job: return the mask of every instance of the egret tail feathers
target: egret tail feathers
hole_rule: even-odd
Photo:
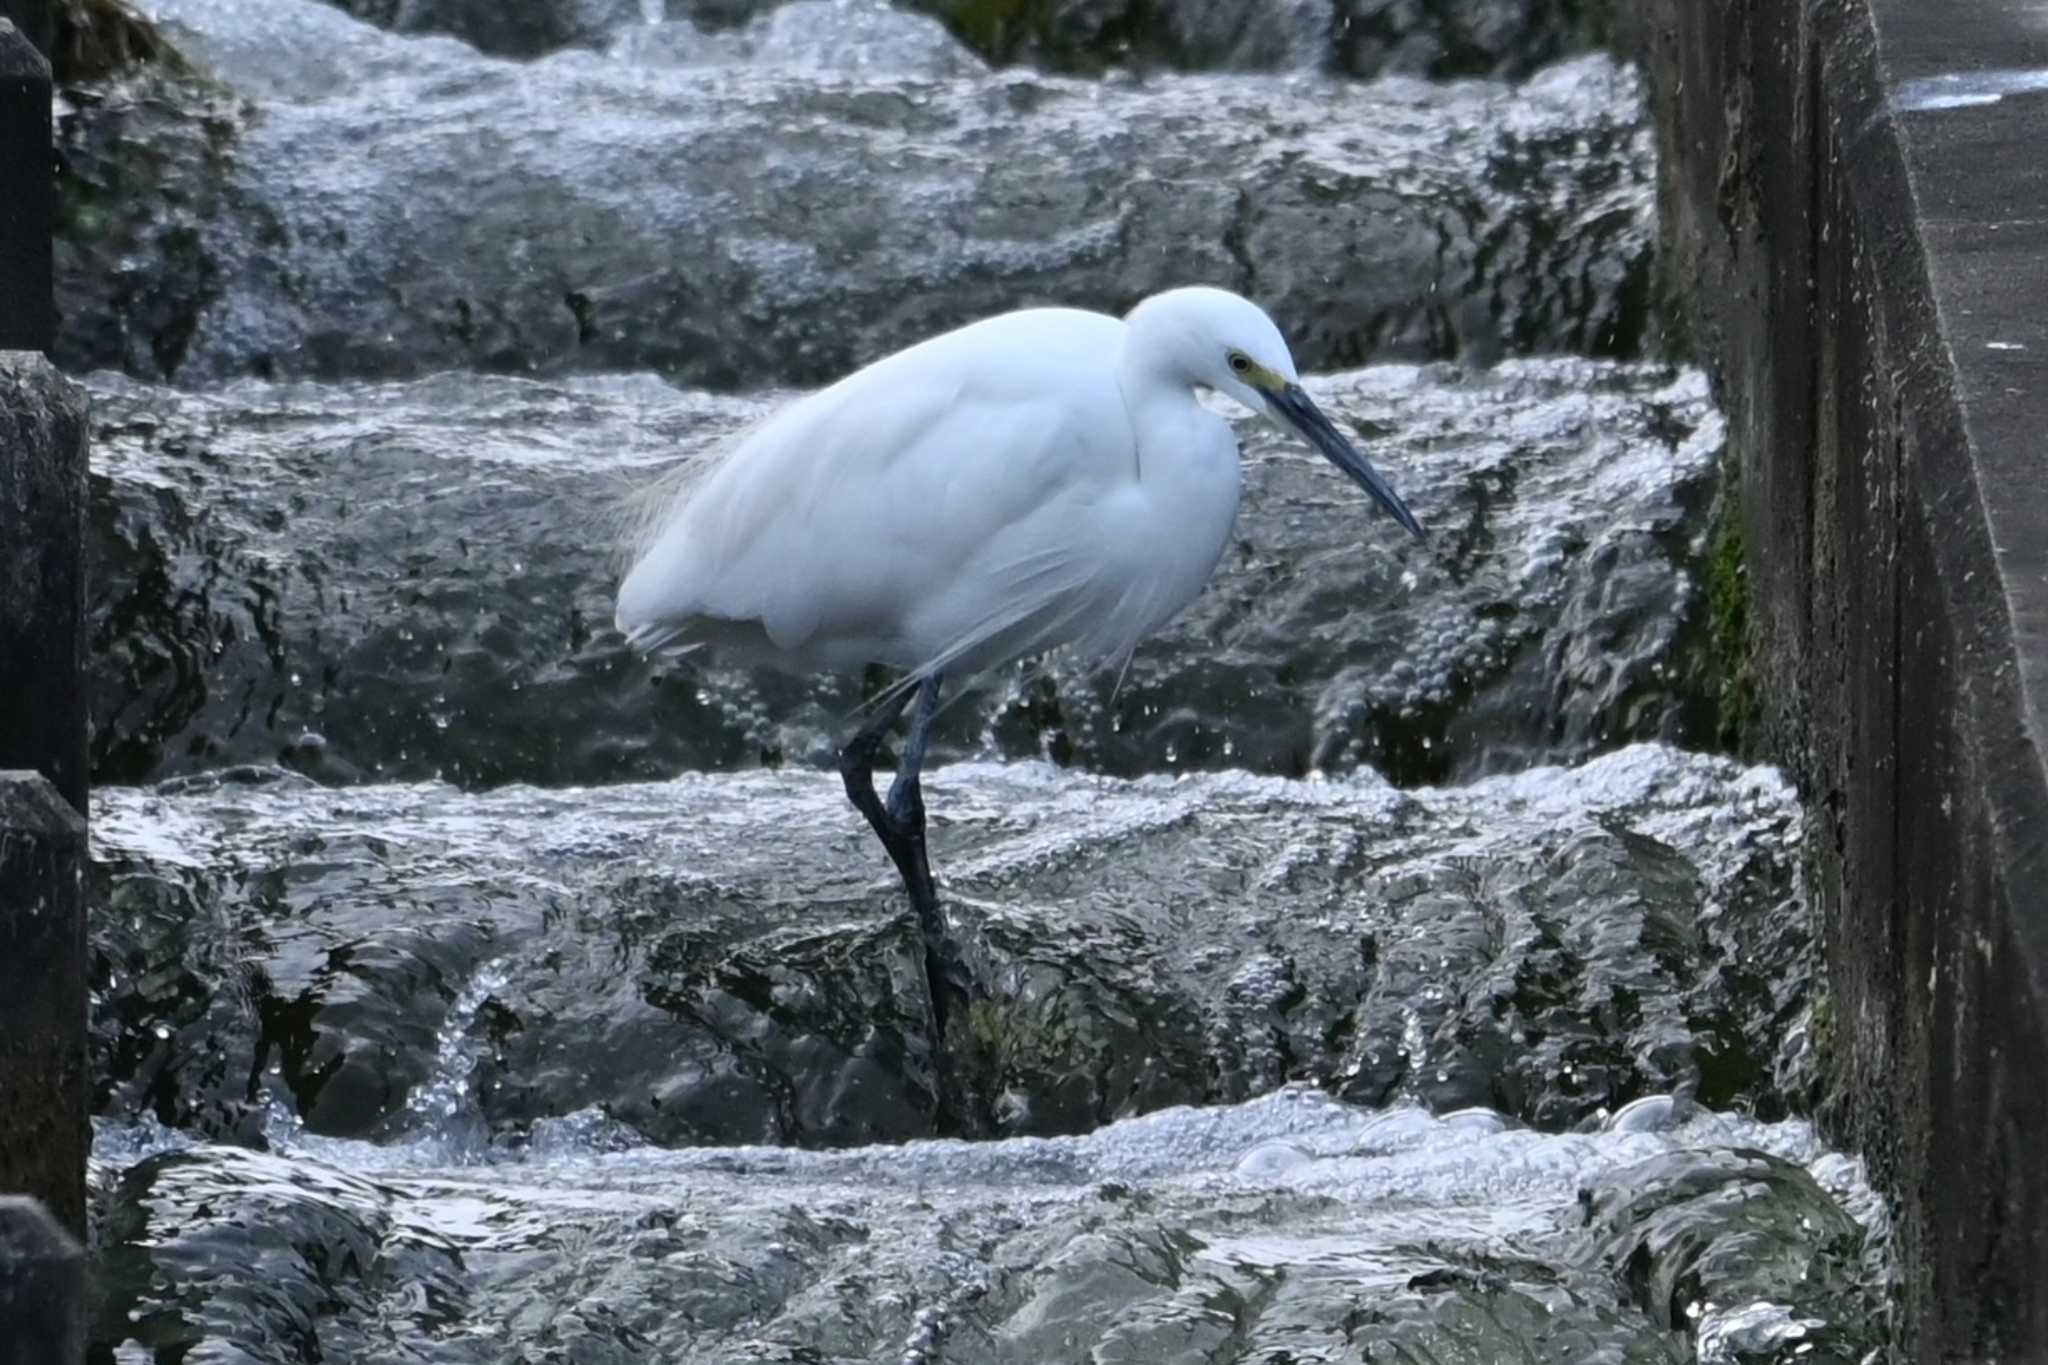
[[[624,632],[628,645],[641,653],[651,655],[674,646],[672,653],[679,655],[688,654],[701,647],[701,641],[683,641],[688,624],[671,620],[661,620],[635,625]]]
[[[604,522],[611,548],[611,571],[623,576],[651,551],[665,533],[679,518],[695,493],[713,473],[739,453],[758,434],[781,413],[771,411],[723,436],[687,453],[646,483],[621,488],[606,510]]]

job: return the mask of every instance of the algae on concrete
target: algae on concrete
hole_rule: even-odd
[[[1710,625],[1711,684],[1716,692],[1715,746],[1736,755],[1753,753],[1758,735],[1757,638],[1751,623],[1750,589],[1740,497],[1730,482],[1717,509],[1706,561],[1706,586]]]

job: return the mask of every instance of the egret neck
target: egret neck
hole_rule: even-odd
[[[1139,514],[1144,524],[1132,539],[1149,556],[1149,572],[1158,586],[1155,628],[1195,598],[1219,561],[1238,511],[1241,485],[1240,451],[1231,424],[1199,400],[1195,382],[1173,364],[1173,352],[1157,349],[1148,330],[1134,328],[1126,342],[1118,378],[1134,436]]]

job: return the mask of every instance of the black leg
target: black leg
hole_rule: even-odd
[[[878,798],[872,780],[872,763],[883,736],[910,701],[910,689],[904,689],[878,709],[840,752],[840,771],[850,800],[867,820],[895,864],[916,915],[924,945],[929,997],[933,1014],[935,1058],[940,1087],[939,1104],[942,1124],[957,1131],[963,1118],[954,1110],[962,1098],[949,1082],[946,1052],[949,1025],[972,999],[967,973],[947,933],[929,868],[920,773],[937,709],[942,679],[937,673],[920,678],[908,737],[885,805]]]
[[[889,819],[874,789],[872,774],[873,760],[883,738],[907,705],[911,695],[908,690],[900,690],[882,703],[839,752],[839,768],[848,797],[867,820],[886,847],[890,847],[893,836]],[[892,860],[896,852],[890,848]]]
[[[851,740],[840,750],[839,767],[848,797],[866,819],[895,864],[923,925],[929,901],[936,908],[923,846],[923,823],[920,797],[914,829],[906,822],[899,821],[878,797],[873,783],[872,766],[883,737],[911,700],[912,690],[903,689],[881,704]],[[891,791],[892,804],[903,779],[900,773],[909,770],[912,749],[907,745],[897,780]],[[922,760],[922,747],[914,724],[911,742],[918,743],[917,759]],[[921,683],[917,691],[921,696],[929,683]]]
[[[907,858],[898,858],[898,866],[928,939],[943,929],[937,922],[937,900],[930,874],[925,839],[926,821],[920,781],[921,769],[928,747],[931,724],[936,713],[941,683],[941,675],[931,674],[920,681],[908,736],[884,809],[906,846]]]

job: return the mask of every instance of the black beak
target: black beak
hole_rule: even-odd
[[[1395,491],[1319,408],[1298,384],[1290,383],[1276,391],[1265,391],[1266,398],[1273,411],[1295,428],[1301,436],[1362,487],[1402,526],[1419,538],[1426,538],[1422,526]]]

